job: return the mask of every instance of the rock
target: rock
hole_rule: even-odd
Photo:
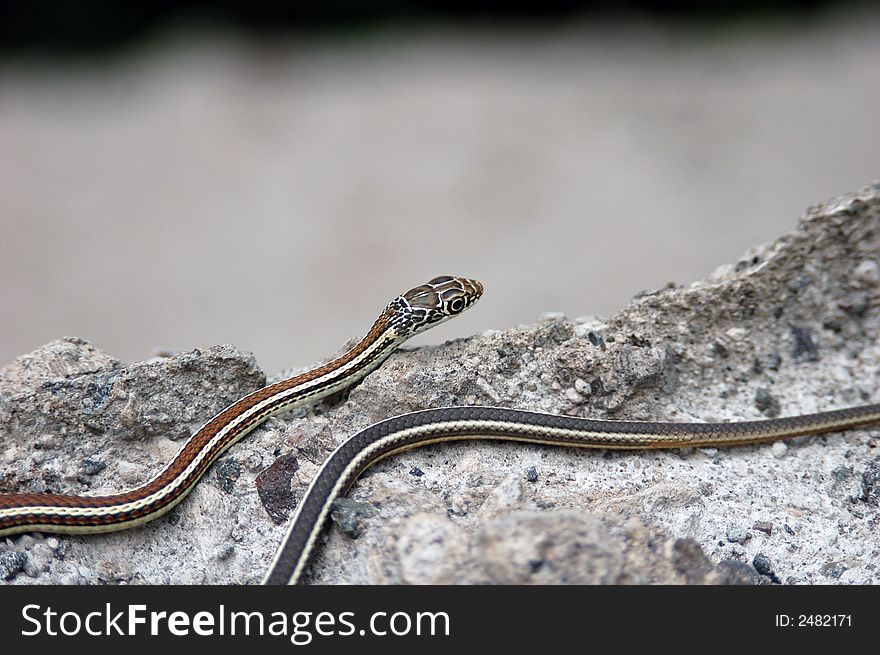
[[[266,469],[255,478],[255,485],[261,501],[266,511],[276,524],[281,524],[285,523],[291,510],[296,507],[296,499],[291,488],[291,481],[294,475],[299,469],[299,464],[296,457],[291,454],[286,454],[279,457]]]
[[[342,399],[272,419],[230,449],[186,499],[168,515],[141,528],[92,538],[61,536],[0,540],[0,577],[6,583],[257,583],[271,560],[292,509],[326,456],[347,436],[386,417],[431,407],[483,403],[606,419],[685,421],[749,420],[849,406],[880,399],[880,297],[876,294],[880,245],[880,186],[812,207],[790,234],[756,248],[704,281],[642,294],[613,317],[569,320],[561,315],[545,315],[540,324],[486,332],[444,344],[399,351]],[[880,466],[873,450],[877,429],[864,429],[770,445],[663,452],[606,452],[490,442],[446,443],[403,452],[371,467],[334,508],[335,518],[305,580],[314,583],[612,583],[718,584],[778,582],[880,584],[880,552],[869,549],[880,514]],[[253,357],[228,346],[216,346],[126,366],[86,341],[68,338],[54,341],[0,369],[0,492],[45,490],[82,494],[113,493],[145,482],[176,454],[183,438],[228,404],[265,383]],[[771,520],[783,529],[758,531]]]
[[[28,563],[28,557],[24,552],[7,550],[0,550],[0,579],[7,581],[12,579],[19,573],[24,571]]]

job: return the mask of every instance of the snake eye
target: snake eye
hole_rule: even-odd
[[[461,298],[457,298],[450,302],[449,308],[452,313],[457,313],[461,312],[464,308],[464,300]]]

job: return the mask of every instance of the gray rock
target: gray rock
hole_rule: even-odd
[[[484,333],[444,344],[400,351],[343,399],[268,421],[236,446],[173,512],[140,529],[94,537],[10,538],[0,544],[0,577],[9,583],[254,583],[260,580],[285,529],[283,525],[319,465],[345,436],[388,416],[430,407],[484,403],[610,419],[705,421],[762,419],[759,389],[771,398],[762,411],[793,414],[853,405],[879,399],[880,315],[876,262],[880,251],[880,186],[812,207],[789,235],[745,253],[742,266],[722,266],[707,280],[642,294],[615,316],[573,322],[560,315],[545,316],[542,324]],[[308,583],[757,583],[783,579],[806,583],[877,584],[880,559],[873,527],[880,520],[874,428],[790,441],[786,450],[769,446],[615,453],[487,442],[450,443],[411,450],[376,464],[354,485],[317,551]],[[251,357],[225,345],[126,366],[82,339],[68,338],[50,343],[0,369],[0,492],[48,490],[82,494],[112,493],[144,482],[174,456],[184,437],[223,407],[262,385],[265,377]],[[785,528],[746,539],[729,526],[751,526],[761,521]],[[373,508],[370,520],[350,508]]]

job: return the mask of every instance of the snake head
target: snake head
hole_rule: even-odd
[[[411,289],[397,298],[387,308],[393,312],[392,321],[399,335],[406,338],[424,331],[461,313],[474,304],[481,296],[483,292],[482,284],[478,281],[466,278],[449,276],[439,276],[424,284]]]

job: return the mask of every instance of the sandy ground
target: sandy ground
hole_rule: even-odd
[[[876,15],[747,28],[685,30],[642,25],[574,25],[536,31],[396,31],[332,41],[298,38],[269,44],[216,34],[171,34],[114,59],[71,62],[19,60],[0,64],[0,363],[61,335],[79,335],[125,360],[143,359],[156,348],[176,350],[224,342],[253,351],[266,371],[312,363],[361,333],[391,296],[440,273],[480,278],[488,290],[478,309],[422,338],[422,343],[528,322],[547,309],[575,316],[616,311],[641,289],[698,279],[750,246],[787,232],[809,203],[862,187],[880,176],[880,21]]]

